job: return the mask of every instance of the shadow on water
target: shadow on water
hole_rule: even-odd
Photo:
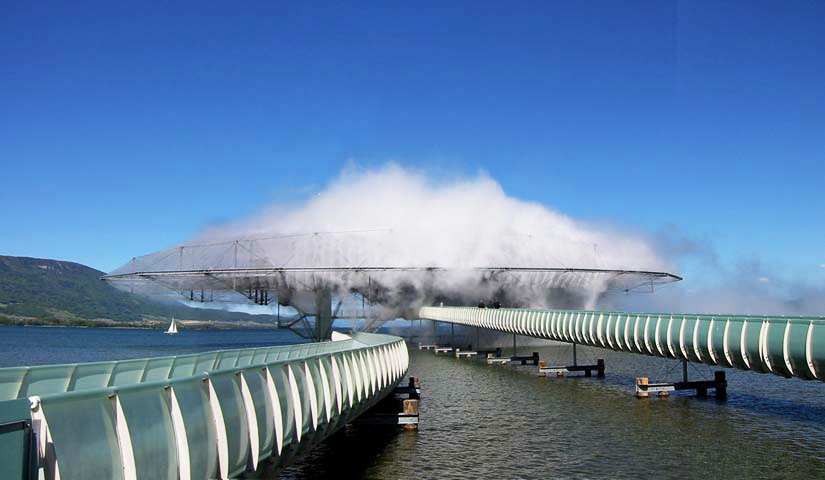
[[[376,478],[375,474],[371,475],[370,470],[378,464],[381,458],[389,449],[405,449],[405,445],[415,442],[417,433],[405,431],[396,427],[361,425],[348,425],[314,448],[306,455],[300,458],[296,463],[277,473],[278,478],[301,479],[346,478]],[[265,472],[263,478],[269,478]]]
[[[756,416],[768,415],[789,420],[825,425],[825,404],[821,400],[822,382],[788,379],[775,375],[693,364],[688,364],[690,380],[711,380],[715,370],[725,370],[728,382],[728,400],[718,401],[713,394],[704,399],[692,398],[693,401],[704,402],[708,405],[717,404],[731,411],[736,411]],[[607,378],[597,380],[599,385],[616,393],[633,394],[637,376],[649,376],[651,381],[680,381],[682,374],[681,361],[609,351],[579,346],[586,363],[595,362],[595,358],[607,358]],[[563,359],[569,357],[571,350],[568,345],[537,347],[543,358]],[[674,392],[673,397],[695,397],[695,391]]]
[[[695,398],[695,391],[684,391],[671,393],[671,397],[687,397],[693,401],[722,406],[727,409],[753,415],[768,415],[792,421],[799,421],[825,425],[825,405],[817,405],[801,403],[785,398],[776,398],[765,396],[764,392],[750,393],[745,392],[735,383],[729,381],[728,399],[724,400],[716,399],[712,389],[709,396],[705,398]],[[593,381],[599,383],[608,389],[632,395],[636,378],[631,375],[623,374],[612,374],[603,379],[579,379],[575,381]],[[677,381],[680,379],[670,376],[669,381]],[[789,389],[788,394],[792,393],[793,389]],[[777,378],[781,381],[788,380]]]
[[[737,393],[729,396],[727,403],[728,407],[757,415],[770,415],[776,417],[782,417],[788,420],[815,423],[821,425],[825,425],[825,406],[801,404],[785,400],[761,397],[759,396],[741,393]]]

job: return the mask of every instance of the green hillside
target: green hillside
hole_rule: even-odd
[[[266,315],[253,315],[215,310],[198,309],[180,305],[158,303],[147,298],[120,291],[100,279],[104,273],[86,266],[71,262],[23,257],[0,256],[0,319],[3,323],[88,324],[113,323],[145,326],[167,324],[172,317],[182,320],[228,323],[247,323],[251,322],[273,324],[273,317]]]

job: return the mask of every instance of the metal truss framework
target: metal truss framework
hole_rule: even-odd
[[[206,269],[171,271],[137,271],[105,275],[103,279],[123,289],[145,291],[147,286],[160,285],[168,291],[176,291],[190,301],[218,301],[229,302],[248,301],[264,306],[274,302],[295,308],[300,316],[288,326],[303,322],[316,341],[329,339],[333,320],[354,316],[341,312],[341,295],[354,294],[361,298],[363,306],[397,301],[398,292],[388,291],[387,285],[406,284],[412,277],[418,285],[426,285],[430,297],[444,290],[438,283],[444,278],[457,275],[475,279],[472,283],[484,283],[492,292],[494,286],[526,285],[532,288],[579,288],[596,282],[606,290],[634,291],[681,280],[679,276],[664,272],[625,270],[558,268],[489,267],[466,269],[454,269],[435,267],[304,267],[283,268],[270,268]],[[340,297],[337,305],[333,306],[333,295]],[[310,317],[316,318],[311,327],[306,319]]]
[[[551,291],[567,291],[590,295],[594,292],[651,290],[660,285],[681,280],[679,276],[664,272],[597,268],[537,267],[533,265],[499,265],[472,267],[400,264],[392,247],[398,239],[388,230],[364,230],[345,232],[323,232],[219,241],[209,243],[182,245],[135,258],[102,278],[119,288],[136,293],[167,295],[174,291],[190,302],[249,302],[259,305],[287,305],[299,311],[298,319],[289,323],[309,325],[309,318],[314,318],[310,336],[316,340],[328,339],[335,318],[354,317],[355,313],[342,311],[341,299],[349,294],[362,298],[361,314],[369,304],[378,312],[366,323],[379,324],[381,319],[412,315],[420,305],[446,298],[459,300],[464,304],[474,304],[481,299],[512,296],[508,305],[516,306],[523,303],[514,299],[519,296],[541,297]]]

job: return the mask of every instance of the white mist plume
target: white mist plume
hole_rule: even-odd
[[[200,243],[242,238],[270,239],[255,242],[255,253],[276,267],[441,267],[459,270],[483,267],[550,267],[649,270],[660,271],[668,267],[643,236],[597,227],[573,219],[542,205],[508,196],[497,182],[482,174],[471,178],[448,181],[433,178],[397,165],[390,165],[377,170],[345,172],[322,191],[301,204],[292,206],[274,205],[256,217],[237,223],[210,228],[191,243]],[[590,306],[605,287],[604,281],[591,278],[584,280],[568,276],[520,284],[509,294],[519,296],[519,303],[526,306],[547,306],[560,297],[548,295],[547,289],[576,290],[578,306]],[[478,278],[468,278],[466,274],[452,274],[440,277],[436,289],[467,292],[478,286]],[[408,275],[399,274],[388,287],[411,285],[419,291],[428,289]],[[491,292],[473,291],[470,295],[487,295]],[[304,235],[313,232],[327,232],[317,235]]]
[[[441,301],[448,305],[472,305],[481,300],[500,299],[505,306],[678,311],[687,312],[773,314],[822,314],[825,310],[825,284],[804,282],[766,269],[756,258],[728,268],[708,239],[693,238],[672,225],[656,235],[641,235],[578,221],[542,205],[508,196],[497,182],[483,174],[463,179],[441,179],[395,165],[373,170],[344,172],[316,195],[294,205],[275,205],[246,220],[209,228],[186,244],[136,258],[113,273],[245,268],[436,267],[453,269],[433,275],[419,272],[303,274],[290,272],[287,280],[271,274],[251,279],[236,291],[260,289],[277,296],[278,301],[311,313],[314,301],[311,291],[324,281],[340,299],[353,290],[366,295],[369,301],[387,308],[385,319],[421,305]],[[627,295],[615,288],[606,296],[609,277],[595,275],[539,273],[521,274],[471,272],[472,268],[552,267],[672,271],[676,262],[701,268],[683,283],[650,295]],[[140,287],[149,290],[194,292],[226,289],[226,281],[211,281],[209,276],[163,277],[166,282],[143,282]],[[237,294],[230,294],[224,301],[238,301]],[[130,290],[134,284],[127,282],[121,286]]]

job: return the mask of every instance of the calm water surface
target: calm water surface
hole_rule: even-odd
[[[22,327],[0,326],[0,367],[100,361],[172,355],[214,350],[259,347],[299,343],[305,341],[287,329],[188,330],[182,329],[178,335],[166,335],[163,330],[145,329]]]
[[[290,478],[301,479],[338,477],[393,478],[493,478],[516,479],[579,478],[825,478],[825,384],[728,370],[729,398],[727,402],[692,397],[681,393],[667,398],[636,399],[633,393],[636,376],[677,380],[681,375],[681,363],[657,358],[578,347],[580,364],[604,357],[607,363],[607,378],[537,378],[535,367],[489,366],[476,361],[458,359],[411,350],[411,374],[422,377],[421,423],[418,432],[380,431],[368,428],[350,429],[330,439],[283,473]],[[569,362],[571,347],[560,346],[522,349],[536,351],[552,364]],[[710,368],[690,366],[690,377],[712,379]]]
[[[535,367],[502,367],[412,350],[410,374],[422,377],[421,426],[416,433],[376,427],[348,427],[326,441],[280,475],[287,478],[585,478],[825,478],[825,384],[728,370],[729,400],[722,402],[679,394],[666,398],[636,399],[633,393],[634,377],[646,375],[653,381],[681,376],[680,363],[663,359],[578,347],[580,364],[604,357],[607,363],[607,378],[536,378]],[[153,330],[0,327],[0,366],[106,360],[293,343],[300,339],[285,330],[199,330],[171,336]],[[524,347],[519,353],[537,350],[548,363],[568,363],[570,346]],[[712,377],[709,368],[691,366],[691,378]]]

